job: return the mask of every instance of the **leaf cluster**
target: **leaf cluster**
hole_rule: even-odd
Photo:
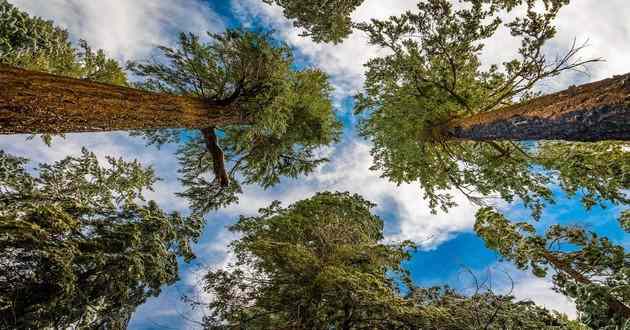
[[[0,63],[6,64],[31,70],[42,71],[60,75],[119,85],[127,85],[126,75],[117,61],[108,58],[102,50],[94,52],[85,40],[81,40],[77,49],[72,45],[67,31],[54,25],[52,21],[47,21],[37,17],[32,17],[18,9],[5,0],[0,0]]]
[[[512,261],[520,269],[531,269],[533,274],[540,277],[547,277],[549,267],[555,271],[552,277],[557,290],[575,300],[581,321],[588,326],[598,329],[617,329],[630,322],[630,289],[628,285],[630,278],[630,256],[622,246],[616,245],[605,237],[600,237],[594,233],[588,232],[581,228],[553,225],[542,235],[537,235],[535,227],[526,222],[512,223],[501,214],[490,208],[483,208],[477,214],[475,230],[484,240],[489,248],[496,250],[506,259]]]
[[[542,329],[557,326],[564,328],[571,323],[565,317],[548,311],[529,302],[515,302],[513,297],[496,295],[489,291],[464,296],[448,288],[420,288],[413,285],[403,265],[410,257],[415,247],[412,243],[390,244],[383,243],[383,221],[370,212],[375,205],[355,194],[322,192],[309,199],[297,202],[285,208],[277,201],[269,207],[260,210],[257,216],[240,218],[230,229],[241,236],[230,245],[236,261],[227,268],[210,271],[205,278],[205,291],[214,297],[207,307],[210,313],[204,321],[207,329],[268,329],[272,328],[343,329]]]
[[[181,256],[187,261],[193,258],[190,243],[196,241],[201,229],[200,218],[184,217],[176,213],[166,213],[153,201],[144,203],[142,195],[156,180],[152,169],[142,167],[139,163],[107,158],[107,166],[101,166],[95,155],[84,149],[79,157],[68,157],[53,164],[41,164],[37,169],[38,175],[34,177],[26,167],[28,161],[0,152],[0,293],[0,328],[64,328],[72,326],[95,328],[106,327],[122,329],[135,309],[149,297],[159,295],[162,285],[174,283],[178,277],[177,257]]]

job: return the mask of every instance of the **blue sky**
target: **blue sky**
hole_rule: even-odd
[[[179,300],[183,294],[195,296],[201,300],[212,299],[199,290],[198,282],[207,267],[225,267],[231,260],[226,245],[236,237],[225,229],[241,214],[250,215],[274,200],[281,200],[286,204],[311,196],[317,191],[332,190],[357,192],[378,204],[376,212],[386,220],[385,234],[388,240],[410,239],[421,244],[422,248],[407,265],[417,283],[424,285],[447,284],[465,290],[470,288],[469,268],[479,276],[493,279],[498,292],[509,289],[504,273],[508,272],[514,281],[513,294],[520,299],[532,299],[536,302],[572,315],[575,311],[570,301],[552,291],[549,280],[535,278],[504,263],[472,233],[476,207],[455,193],[459,206],[447,213],[431,214],[417,184],[394,185],[370,170],[370,143],[357,137],[352,126],[357,120],[351,115],[352,97],[362,86],[363,63],[384,51],[368,46],[364,35],[357,32],[341,45],[321,45],[300,37],[278,8],[264,5],[261,0],[162,0],[146,1],[124,0],[95,1],[81,0],[9,0],[19,7],[35,15],[50,19],[67,28],[75,39],[82,38],[121,61],[147,59],[156,44],[172,45],[177,31],[223,31],[225,27],[258,25],[276,30],[277,37],[287,41],[294,48],[300,65],[319,67],[330,74],[335,90],[334,96],[339,115],[346,127],[342,143],[321,151],[333,160],[308,177],[297,180],[284,179],[278,186],[266,191],[254,186],[246,187],[239,203],[209,215],[203,237],[194,249],[199,258],[190,264],[181,264],[180,282],[163,290],[163,294],[140,307],[131,322],[131,329],[195,329],[204,310],[191,310]],[[583,53],[583,57],[603,57],[608,61],[589,68],[590,76],[569,74],[542,85],[545,90],[561,89],[570,85],[630,71],[630,20],[630,4],[625,0],[610,0],[603,3],[599,1],[574,1],[561,15],[558,21],[559,34],[547,51],[552,55],[567,47],[575,37],[578,41],[589,40],[590,47]],[[37,139],[27,141],[25,136],[0,137],[0,149],[39,162],[48,162],[78,154],[84,145],[102,158],[106,155],[139,159],[143,164],[153,166],[162,180],[148,196],[169,210],[186,210],[186,203],[172,194],[181,190],[176,175],[175,145],[168,145],[160,149],[146,148],[143,141],[123,133],[69,134],[64,141],[57,140],[50,149]],[[583,210],[577,200],[559,196],[559,202],[547,209],[539,226],[543,228],[552,223],[580,223],[628,247],[629,239],[619,228],[616,221],[619,208]],[[393,15],[414,7],[415,0],[367,0],[353,15],[356,20]],[[487,48],[484,58],[488,63],[495,63],[509,57],[517,46],[506,34],[499,34],[499,40]],[[525,214],[520,206],[504,204],[504,208],[516,218]]]

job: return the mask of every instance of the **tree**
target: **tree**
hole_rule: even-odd
[[[626,253],[623,247],[612,243],[606,238],[577,227],[565,227],[558,225],[551,226],[543,236],[537,235],[534,226],[525,222],[511,223],[504,216],[490,208],[483,208],[478,212],[475,230],[485,241],[488,247],[497,251],[506,259],[514,262],[519,269],[532,269],[533,274],[540,277],[547,277],[549,267],[554,268],[553,282],[559,291],[575,300],[581,319],[586,325],[598,329],[620,329],[630,324],[630,255]]]
[[[239,121],[230,125],[204,127],[196,134],[185,133],[184,145],[178,152],[181,165],[182,182],[187,189],[180,195],[189,199],[194,210],[203,213],[234,202],[241,189],[239,180],[246,184],[259,184],[266,188],[276,184],[282,176],[295,177],[310,172],[327,159],[315,157],[316,150],[337,140],[342,126],[335,117],[330,100],[331,87],[325,74],[315,69],[292,70],[292,53],[286,44],[271,39],[269,35],[230,29],[223,35],[210,35],[212,42],[204,44],[193,34],[181,34],[179,49],[160,47],[168,63],[153,62],[132,64],[131,70],[146,80],[138,86],[149,90],[196,97],[208,100],[220,105],[238,105]],[[173,130],[149,131],[145,135],[151,143],[180,142],[181,132]],[[206,173],[213,173],[212,179],[207,178]]]
[[[407,245],[392,246],[381,244],[383,222],[368,211],[373,205],[358,196],[345,193],[321,193],[310,199],[298,202],[285,209],[276,202],[255,217],[243,217],[230,229],[244,236],[231,244],[237,259],[233,270],[219,270],[208,273],[205,279],[207,291],[218,297],[209,307],[212,314],[206,321],[208,328],[217,328],[225,321],[230,327],[277,328],[326,328],[353,329],[364,327],[402,326],[403,319],[415,313],[411,305],[398,295],[395,282],[386,274],[405,276],[399,262],[408,258]],[[389,319],[379,320],[382,315],[389,315]]]
[[[382,170],[384,176],[397,183],[419,181],[433,209],[440,207],[445,210],[453,205],[451,196],[443,191],[456,188],[474,202],[480,203],[483,197],[496,196],[509,201],[519,198],[539,216],[543,205],[554,201],[548,185],[555,176],[581,184],[587,182],[566,177],[576,173],[566,168],[580,166],[575,163],[561,164],[560,151],[571,149],[570,144],[540,142],[536,144],[501,140],[562,139],[591,140],[621,137],[629,132],[627,116],[630,112],[619,98],[627,98],[626,76],[571,89],[563,93],[536,98],[533,89],[537,82],[590,62],[573,59],[581,47],[574,46],[563,56],[549,62],[542,48],[555,34],[553,20],[567,1],[544,1],[539,7],[535,1],[500,1],[465,0],[466,6],[455,8],[448,0],[426,0],[419,3],[417,13],[409,12],[397,17],[360,24],[359,28],[367,32],[372,44],[390,49],[391,55],[373,59],[367,65],[365,92],[357,96],[356,112],[362,114],[360,133],[373,142],[374,169]],[[505,24],[510,33],[521,40],[517,58],[497,66],[483,67],[480,59],[485,41],[495,35],[502,22],[499,14],[523,9],[526,14]],[[603,188],[602,199],[610,198],[612,202],[627,201],[615,186],[574,186],[578,189]],[[596,111],[609,111],[611,125],[599,123]],[[558,118],[573,118],[568,126],[557,121],[550,113],[560,108],[564,109]],[[603,146],[611,147],[611,143],[592,146],[591,154],[605,155]],[[612,101],[606,106],[593,101],[592,97]],[[623,172],[621,177],[627,177],[628,167],[616,164]],[[536,171],[542,163],[551,173]],[[576,106],[584,97],[586,101],[584,106]],[[618,144],[613,150],[623,149],[623,144]],[[519,97],[524,103],[514,104]],[[574,115],[562,116],[574,110]],[[556,159],[545,159],[554,154]],[[586,130],[583,124],[593,126]],[[590,161],[596,162],[595,158],[585,158]],[[573,152],[571,157],[581,157]],[[564,165],[566,170],[556,170]]]
[[[294,19],[293,23],[296,28],[304,29],[302,36],[310,36],[316,42],[328,42],[339,43],[346,37],[352,33],[353,24],[350,15],[357,7],[363,3],[363,0],[261,0],[268,4],[276,4],[284,9],[283,14],[290,19]]]
[[[449,289],[425,289],[414,287],[402,263],[410,257],[411,243],[383,244],[383,221],[369,212],[373,205],[356,194],[323,192],[283,209],[277,201],[254,217],[242,217],[231,229],[242,237],[230,244],[236,260],[229,268],[210,271],[205,278],[205,290],[214,297],[208,307],[210,314],[204,321],[208,329],[305,329],[478,329],[475,325],[483,324],[488,329],[538,329],[548,326],[565,324],[566,320],[530,303],[515,303],[512,297],[497,296],[488,292],[470,297],[460,295]]]
[[[54,133],[129,130],[148,137],[150,142],[158,144],[178,141],[181,134],[186,142],[179,152],[182,165],[182,180],[187,189],[182,195],[191,199],[194,210],[204,213],[235,201],[241,188],[234,178],[238,175],[244,183],[259,183],[266,187],[273,185],[283,176],[294,177],[309,172],[327,159],[314,157],[314,150],[337,140],[341,125],[335,117],[330,100],[331,87],[325,74],[313,69],[294,70],[292,53],[287,45],[271,38],[269,34],[230,29],[222,34],[209,34],[209,42],[201,42],[199,36],[181,33],[178,48],[159,47],[163,60],[129,64],[129,69],[145,81],[133,83],[134,88],[93,82],[113,82],[107,73],[119,67],[100,51],[94,54],[85,42],[81,42],[82,51],[75,52],[67,41],[67,33],[53,26],[51,22],[43,22],[45,26],[63,35],[61,44],[68,53],[68,61],[77,63],[72,67],[82,67],[82,80],[0,66],[0,79],[3,85],[0,95],[0,133]],[[54,55],[53,47],[40,48],[23,46],[13,32],[7,34],[8,45],[25,54],[42,52],[44,60]],[[12,13],[26,20],[40,22],[14,9]],[[58,72],[76,78],[75,71]],[[15,55],[4,62],[14,64]],[[211,180],[207,176],[208,171],[215,175]],[[181,129],[199,129],[182,133]]]
[[[108,158],[106,168],[100,165],[95,155],[84,149],[80,157],[68,157],[53,164],[40,164],[35,177],[26,170],[27,160],[0,152],[0,293],[0,328],[63,328],[74,327],[124,329],[134,309],[149,297],[158,295],[163,285],[174,283],[178,278],[178,256],[188,261],[194,257],[190,247],[200,234],[202,220],[196,216],[184,217],[176,213],[166,213],[153,201],[143,202],[142,194],[157,180],[151,168],[143,168],[138,162],[125,162],[119,159]]]

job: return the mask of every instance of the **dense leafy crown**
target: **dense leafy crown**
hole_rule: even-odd
[[[357,96],[357,112],[362,113],[361,133],[373,141],[374,168],[396,183],[418,181],[432,207],[447,209],[454,204],[448,190],[457,189],[474,202],[482,202],[481,197],[496,196],[509,201],[519,198],[539,216],[543,205],[554,200],[548,185],[557,176],[568,191],[573,194],[580,189],[588,192],[584,200],[586,207],[607,200],[617,203],[624,200],[619,188],[628,187],[628,153],[623,151],[623,145],[611,143],[574,145],[559,143],[474,142],[449,140],[443,133],[444,126],[452,119],[494,110],[532,96],[537,82],[588,62],[573,59],[580,47],[573,47],[563,56],[550,61],[545,55],[544,46],[555,34],[553,20],[567,1],[498,1],[464,0],[455,5],[449,0],[426,0],[418,3],[418,10],[385,20],[376,20],[358,26],[369,34],[372,44],[390,49],[391,55],[373,59],[367,65],[365,92]],[[520,39],[521,45],[513,59],[500,65],[484,65],[481,60],[485,42],[495,35],[501,26],[503,14],[518,10],[525,13],[504,25],[514,37]],[[613,166],[610,171],[602,164],[604,155],[611,158]],[[591,167],[600,169],[596,171],[586,171]]]
[[[73,47],[69,40],[67,31],[56,26],[50,21],[46,21],[40,18],[32,17],[16,8],[4,0],[0,0],[0,63],[77,78],[89,79],[95,81],[120,85],[126,85],[127,81],[125,73],[116,61],[108,58],[102,50],[94,52],[85,41],[80,41],[78,50]]]
[[[207,328],[214,329],[246,328],[251,329],[448,329],[503,329],[507,326],[520,329],[538,329],[553,325],[561,326],[567,323],[566,319],[528,303],[516,303],[510,296],[497,296],[489,292],[467,297],[448,289],[425,289],[414,287],[402,265],[410,256],[411,243],[396,245],[382,243],[383,222],[369,211],[374,206],[357,195],[324,192],[283,209],[277,201],[254,217],[242,217],[231,229],[242,236],[231,245],[236,261],[227,268],[209,272],[205,279],[206,289],[214,298],[208,307],[211,313],[205,320]],[[402,295],[401,288],[405,288],[406,294]]]
[[[242,124],[221,127],[218,135],[219,143],[224,149],[227,162],[232,166],[228,173],[232,178],[229,188],[221,187],[216,178],[206,175],[212,172],[213,164],[203,136],[187,134],[183,140],[187,143],[179,151],[183,184],[187,189],[182,195],[190,199],[195,210],[205,212],[236,201],[241,184],[260,184],[265,187],[276,184],[282,176],[295,177],[309,172],[327,159],[316,156],[317,149],[335,141],[339,135],[341,126],[334,114],[330,99],[331,86],[325,73],[312,69],[294,70],[292,52],[286,45],[270,38],[269,34],[237,30],[229,30],[222,34],[209,34],[210,42],[202,42],[197,36],[190,34],[181,34],[178,49],[161,47],[166,62],[135,63],[129,67],[145,80],[140,87],[158,91],[206,98],[212,104],[238,107],[242,117]],[[160,131],[147,133],[151,141],[158,143],[179,141],[182,135],[176,131]]]
[[[498,251],[505,258],[514,262],[517,267],[523,269],[531,268],[534,274],[541,277],[547,276],[549,266],[554,269],[553,281],[559,291],[575,300],[581,321],[595,329],[623,329],[630,324],[630,254],[626,253],[623,247],[615,244],[604,237],[600,237],[581,228],[552,225],[543,236],[537,235],[534,226],[526,222],[512,223],[499,213],[489,208],[483,208],[477,214],[476,232],[486,241],[487,246]]]
[[[315,42],[328,42],[339,43],[352,32],[353,24],[351,20],[351,14],[364,0],[263,0],[263,2],[270,4],[276,4],[280,6],[284,9],[283,13],[287,18],[294,19],[293,23],[295,27],[304,29],[302,36],[311,36]]]
[[[310,199],[298,202],[285,209],[275,203],[255,217],[243,217],[230,229],[243,235],[241,239],[231,244],[237,260],[230,270],[218,270],[209,273],[206,278],[206,289],[218,297],[210,306],[213,315],[206,320],[210,328],[217,327],[226,321],[235,326],[253,327],[258,329],[295,327],[300,328],[330,328],[352,323],[354,328],[387,321],[369,321],[370,314],[375,315],[387,311],[404,313],[409,312],[407,304],[395,294],[395,283],[386,276],[387,271],[401,274],[400,262],[408,258],[404,246],[389,246],[378,243],[382,236],[382,221],[370,213],[371,204],[356,195],[337,193],[321,193]]]
[[[95,155],[84,150],[80,157],[69,157],[51,165],[41,164],[35,177],[26,170],[26,160],[12,156],[0,151],[0,270],[0,328],[66,328],[71,326],[91,328],[124,328],[135,308],[148,297],[158,295],[162,285],[173,283],[177,278],[177,255],[189,260],[193,257],[190,247],[191,241],[195,241],[200,231],[200,220],[162,211],[155,202],[142,203],[142,193],[156,181],[152,169],[141,167],[139,163],[110,158],[106,167],[100,166]]]

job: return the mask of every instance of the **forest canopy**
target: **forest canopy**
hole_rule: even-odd
[[[630,255],[625,251],[630,224],[630,73],[544,95],[542,83],[604,63],[598,58],[579,58],[583,45],[575,42],[556,58],[548,53],[558,34],[557,20],[569,0],[418,0],[415,8],[387,18],[358,22],[354,17],[363,0],[254,0],[278,8],[302,35],[322,44],[316,51],[332,51],[355,31],[366,36],[365,45],[382,50],[365,64],[364,87],[340,102],[335,93],[335,78],[314,63],[308,52],[281,39],[282,31],[272,31],[261,22],[230,24],[223,32],[180,31],[169,45],[155,46],[150,57],[122,64],[52,22],[28,14],[4,0],[0,0],[0,134],[43,134],[50,150],[39,153],[35,145],[9,146],[0,139],[0,328],[69,328],[126,329],[137,310],[150,299],[159,299],[190,273],[197,254],[214,263],[194,290],[209,298],[198,300],[184,292],[183,301],[206,316],[195,325],[210,329],[623,329],[630,324]],[[425,202],[430,213],[444,212],[452,223],[470,217],[469,229],[494,261],[543,280],[576,305],[576,320],[494,287],[492,278],[479,282],[475,270],[467,270],[475,285],[469,292],[440,283],[457,271],[413,262],[426,251],[423,242],[400,241],[403,236],[402,213]],[[371,190],[372,175],[351,184],[358,192],[328,192],[358,177],[330,171],[357,171],[353,142],[363,139],[371,146],[371,170],[381,173],[384,185],[416,184],[420,193],[412,198]],[[488,64],[485,47],[502,41],[498,38],[511,38],[519,46],[505,50],[513,58]],[[70,150],[61,143],[52,143],[48,134],[84,133],[82,143],[98,150]],[[112,150],[98,133],[123,131],[121,150],[134,150],[122,158],[101,155]],[[461,258],[492,267],[480,258],[473,243]],[[35,165],[21,155],[6,152],[5,148],[52,161]],[[257,193],[291,202],[276,201],[254,213],[262,199]],[[133,140],[141,137],[157,156],[138,160],[148,153]],[[451,212],[457,196],[466,201],[467,213]],[[435,219],[430,216],[413,229],[430,231]],[[166,148],[178,166],[163,166]],[[157,168],[166,173],[168,184],[160,185]],[[380,207],[357,193],[378,197]],[[462,233],[449,230],[446,236],[453,240]],[[323,180],[303,180],[310,174]],[[161,202],[144,199],[150,193]]]

